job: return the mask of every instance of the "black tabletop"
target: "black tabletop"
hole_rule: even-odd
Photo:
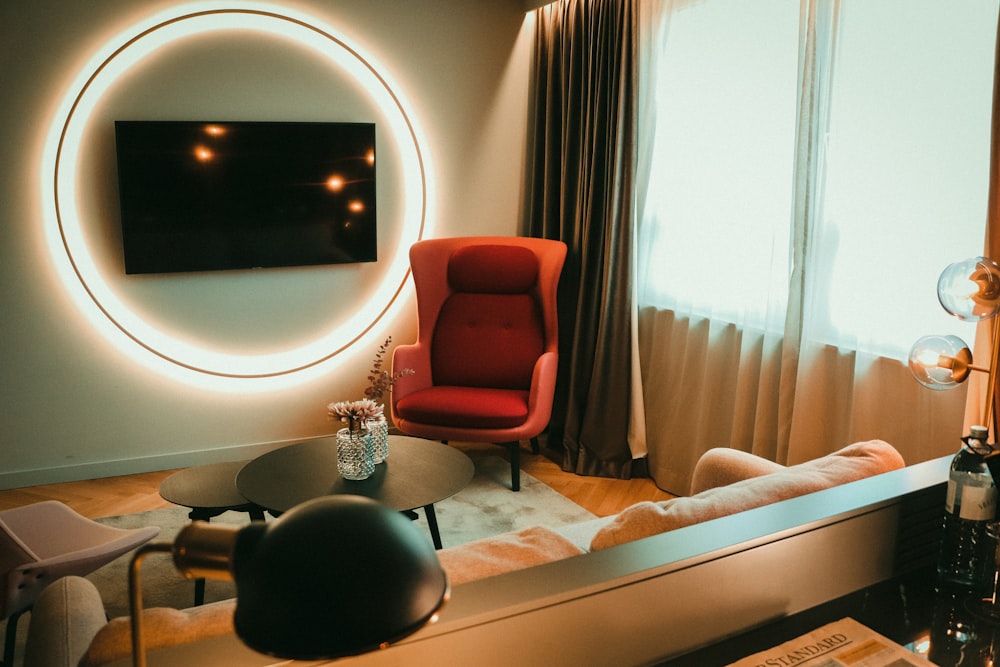
[[[269,452],[247,463],[237,475],[236,484],[241,494],[254,503],[274,513],[282,513],[303,502],[321,496],[335,494],[352,494],[370,497],[396,510],[403,511],[427,506],[451,496],[466,486],[472,478],[475,469],[471,459],[461,451],[439,442],[404,436],[391,435],[389,439],[389,458],[377,466],[374,474],[366,480],[355,481],[343,479],[337,471],[337,446],[335,437],[321,438],[291,445]]]
[[[159,488],[160,495],[167,501],[194,509],[219,510],[243,510],[252,504],[238,492],[235,482],[237,474],[245,464],[244,460],[201,465],[181,470],[164,479]]]

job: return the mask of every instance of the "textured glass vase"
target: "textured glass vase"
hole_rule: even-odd
[[[366,428],[354,431],[345,428],[339,430],[336,435],[337,445],[337,468],[342,478],[350,480],[363,480],[371,476],[375,468],[373,437]]]
[[[367,426],[372,438],[374,447],[374,460],[375,464],[382,463],[389,455],[388,424],[384,416],[379,416],[378,418],[367,421]]]

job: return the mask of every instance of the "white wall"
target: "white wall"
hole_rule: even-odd
[[[520,0],[348,0],[224,5],[272,11],[286,18],[263,19],[266,24],[308,32],[288,16],[321,30],[319,51],[265,30],[237,31],[229,22],[197,36],[175,37],[134,65],[127,58],[167,33],[166,20],[220,5],[150,1],[0,0],[0,300],[0,488],[136,472],[248,457],[279,442],[333,432],[324,407],[330,401],[359,397],[374,350],[388,334],[401,343],[415,338],[412,290],[398,261],[416,235],[413,219],[424,222],[423,236],[516,234],[520,211],[531,30]],[[116,118],[291,120],[375,120],[379,145],[379,263],[372,265],[144,277],[124,276],[120,260],[112,121]],[[239,355],[252,363],[305,346],[327,334],[330,350],[306,356],[310,364],[350,342],[345,350],[307,370],[264,379],[218,377],[237,367],[228,360],[203,362],[201,351]],[[330,59],[347,46],[382,79],[401,105],[387,111],[366,73],[356,74]],[[413,126],[426,174],[399,163],[413,141],[389,126],[403,112]],[[415,200],[427,207],[415,219],[407,209]],[[75,98],[94,103],[85,112],[68,104]],[[59,130],[70,128],[68,145],[58,146]],[[201,26],[192,18],[168,25]],[[273,366],[283,372],[295,365],[290,362]],[[153,25],[155,32],[128,41]]]

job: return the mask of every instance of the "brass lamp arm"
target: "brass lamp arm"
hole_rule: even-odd
[[[129,595],[134,667],[145,667],[146,661],[143,633],[143,608],[141,584],[141,565],[146,556],[155,553],[168,553],[173,555],[175,568],[186,578],[208,578],[222,580],[233,580],[229,567],[232,560],[232,551],[238,532],[237,527],[212,525],[205,522],[193,522],[182,528],[174,542],[162,542],[148,543],[136,551],[130,563],[129,574]]]
[[[143,609],[141,585],[141,565],[146,556],[153,553],[170,553],[173,549],[172,543],[159,542],[144,545],[137,550],[130,562],[129,571],[129,593],[133,663],[134,667],[146,667],[146,659],[142,625]]]

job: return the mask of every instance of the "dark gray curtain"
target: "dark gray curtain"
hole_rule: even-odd
[[[569,250],[559,289],[560,363],[553,414],[549,429],[549,445],[564,449],[563,469],[585,475],[624,478],[632,476],[633,461],[627,440],[630,398],[631,310],[630,260],[633,242],[632,223],[635,134],[634,13],[632,0],[562,0],[537,11],[534,69],[534,87],[528,155],[526,235],[565,241]]]

